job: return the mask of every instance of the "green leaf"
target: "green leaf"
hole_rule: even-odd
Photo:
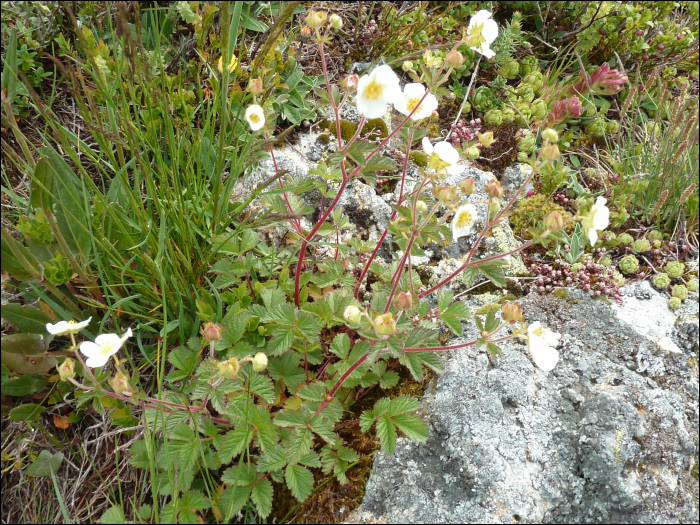
[[[413,416],[406,414],[403,414],[392,417],[392,421],[397,428],[409,438],[415,441],[424,442],[426,441],[429,435],[429,430],[425,422],[417,416]]]
[[[311,430],[307,428],[297,428],[289,438],[287,450],[287,462],[291,464],[297,463],[302,457],[309,453],[313,444],[313,436]]]
[[[203,510],[207,509],[211,507],[211,501],[200,492],[194,490],[190,490],[182,494],[180,501],[180,506],[183,507],[195,510]]]
[[[408,336],[403,345],[407,348],[419,348],[424,345],[424,343],[432,339],[435,339],[438,333],[434,330],[418,326],[419,327],[414,328]]]
[[[297,465],[289,465],[285,472],[285,478],[287,485],[294,496],[301,502],[305,501],[312,492],[313,482],[313,476],[311,472],[303,466]]]
[[[465,285],[468,288],[472,286],[475,280],[478,273],[478,269],[473,266],[469,266],[463,271],[462,278]]]
[[[342,359],[346,359],[351,346],[351,342],[349,338],[345,333],[341,333],[336,336],[330,346],[330,351]]]
[[[46,384],[46,382],[42,377],[24,376],[17,379],[6,381],[2,386],[2,394],[17,397],[21,397],[42,390]]]
[[[326,396],[326,390],[325,386],[321,383],[315,382],[304,387],[296,394],[303,399],[314,401],[323,401]]]
[[[310,421],[312,416],[309,412],[303,413],[298,410],[294,410],[287,408],[277,412],[274,417],[274,423],[279,426],[286,427],[305,427]]]
[[[389,416],[384,415],[377,419],[377,435],[380,440],[380,444],[383,451],[389,454],[393,454],[395,448],[397,436],[396,431]]]
[[[259,241],[259,235],[255,231],[246,229],[243,232],[241,236],[241,244],[240,248],[242,253],[252,249],[258,245]]]
[[[53,186],[54,170],[45,158],[41,158],[35,167],[35,171],[31,186],[31,197],[30,199],[32,206],[35,210],[40,209],[46,212],[51,212],[53,208],[53,197],[51,193]]]
[[[373,411],[369,410],[363,412],[360,417],[360,428],[363,433],[367,432],[375,422],[375,417]]]
[[[129,454],[131,457],[129,462],[133,467],[138,468],[149,468],[150,464],[148,452],[148,447],[147,443],[143,440],[138,440],[131,446],[129,450]]]
[[[268,369],[269,375],[276,381],[282,380],[289,389],[294,389],[300,384],[305,381],[305,371],[299,367],[300,357],[296,352],[289,352],[278,358],[273,358],[269,360]]]
[[[455,302],[444,312],[457,317],[466,318],[470,318],[470,310],[468,306],[461,302]]]
[[[258,460],[256,467],[258,472],[268,472],[280,470],[288,463],[284,449],[276,443],[272,448],[268,449]]]
[[[451,303],[453,299],[453,293],[448,290],[442,289],[438,295],[438,307],[440,312],[444,311]]]
[[[251,498],[255,504],[260,517],[264,519],[270,514],[271,510],[273,495],[273,488],[271,483],[268,479],[264,479],[259,481],[252,487]]]
[[[489,261],[491,262],[484,263],[477,265],[478,269],[495,285],[502,288],[506,286],[506,282],[502,271],[500,267],[504,265],[504,261]]]
[[[9,412],[9,419],[12,421],[37,421],[40,419],[40,415],[47,410],[45,407],[34,403],[30,403],[16,407]]]
[[[402,362],[409,370],[416,381],[421,381],[423,377],[422,361],[417,354],[421,353],[423,352],[405,352]]]
[[[16,374],[30,374],[47,372],[59,363],[53,356],[47,354],[48,345],[53,340],[53,336],[49,335],[19,333],[1,337],[0,356],[1,362]],[[4,384],[2,393],[7,393]]]
[[[253,431],[251,427],[243,426],[225,434],[219,442],[217,446],[222,464],[227,464],[231,462],[231,460],[247,449],[253,437]]]
[[[387,415],[393,416],[410,412],[420,409],[420,402],[416,399],[407,395],[402,395],[395,398],[390,401],[387,410]]]
[[[250,499],[250,488],[246,486],[234,486],[223,491],[218,501],[218,506],[223,517],[223,522],[229,522]]]
[[[325,418],[321,417],[315,417],[312,421],[310,425],[312,430],[322,438],[328,443],[331,444],[335,442],[336,436],[333,423]]]
[[[51,472],[56,473],[58,470],[63,460],[63,455],[60,451],[53,454],[47,450],[42,450],[35,461],[24,470],[25,476],[36,477],[50,476]]]
[[[125,515],[123,509],[117,505],[113,505],[106,511],[102,515],[98,521],[104,524],[125,524],[127,523]]]
[[[282,290],[277,287],[272,288],[266,288],[261,292],[261,296],[265,305],[268,310],[272,310],[274,308],[287,302],[286,294]]]
[[[448,313],[443,313],[439,317],[456,335],[461,336],[462,334],[462,325],[460,320],[455,316]]]
[[[268,343],[267,350],[273,356],[279,356],[287,352],[291,348],[294,338],[294,326],[279,326],[273,331],[273,335],[271,339]]]
[[[274,403],[275,397],[274,385],[269,377],[255,373],[253,373],[250,378],[250,392],[254,393],[266,400],[269,403]]]

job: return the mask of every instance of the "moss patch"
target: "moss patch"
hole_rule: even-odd
[[[388,128],[386,122],[380,118],[368,120],[363,127],[361,133],[362,136],[371,135],[372,138],[386,138],[388,135]],[[357,131],[358,125],[347,120],[340,119],[340,127],[341,137],[343,141],[348,141],[354,136]],[[323,120],[320,124],[321,128],[328,131],[332,135],[337,138],[337,127],[334,122]]]
[[[417,166],[424,168],[426,168],[428,164],[428,155],[421,151],[416,150],[412,150],[409,155],[409,159]]]
[[[528,230],[536,221],[543,220],[550,213],[557,210],[565,221],[573,216],[561,206],[551,201],[547,201],[547,196],[543,194],[538,194],[522,200],[516,205],[510,218],[510,222],[514,233],[519,236],[525,239],[531,239],[532,236]],[[575,223],[571,222],[566,225],[565,230],[567,233],[571,233],[575,227]]]

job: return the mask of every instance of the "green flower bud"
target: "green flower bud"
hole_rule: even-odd
[[[341,17],[335,14],[332,14],[329,19],[329,23],[330,25],[333,29],[337,30],[341,29],[343,25],[343,21]]]
[[[402,70],[406,72],[413,70],[414,64],[410,61],[404,61],[402,65]]]
[[[393,303],[395,307],[400,310],[407,310],[412,308],[412,296],[410,292],[400,292]]]
[[[621,259],[618,265],[620,271],[624,274],[633,274],[637,272],[639,268],[639,262],[635,256],[631,255],[627,255]]]
[[[678,261],[669,261],[665,266],[666,272],[670,278],[674,279],[678,279],[684,274],[685,270],[685,266],[682,262]]]
[[[474,193],[476,187],[476,183],[474,179],[470,178],[467,178],[458,183],[458,186],[463,194],[468,195]]]
[[[682,305],[682,300],[676,297],[671,297],[669,300],[669,307],[674,310],[680,308]]]
[[[503,319],[511,324],[518,322],[523,322],[524,318],[522,308],[516,303],[506,303],[502,306],[501,315]]]
[[[564,223],[562,215],[557,211],[551,211],[547,216],[544,221],[544,223],[548,230],[554,232],[558,232],[564,230]]]
[[[128,376],[123,373],[119,371],[115,373],[114,377],[108,380],[109,384],[115,393],[119,394],[126,393],[131,393],[132,390],[130,385]]]
[[[416,210],[420,213],[424,213],[428,211],[428,204],[421,200],[418,200],[416,204]]]
[[[698,280],[696,279],[691,279],[693,280],[689,280],[686,284],[686,286],[689,291],[694,291],[692,292],[698,291]]]
[[[75,363],[73,359],[67,358],[56,368],[59,373],[61,381],[67,381],[75,377],[74,368]]]
[[[266,355],[261,352],[257,352],[252,361],[253,365],[253,369],[257,372],[262,372],[266,368],[268,363],[268,359]]]
[[[240,369],[240,365],[235,357],[234,357],[226,361],[217,363],[217,368],[218,366],[220,376],[226,378],[234,378],[237,374]]]
[[[542,137],[543,139],[552,143],[557,143],[559,139],[558,137],[558,133],[554,130],[550,128],[546,128],[542,133]]]
[[[344,313],[344,318],[347,322],[352,324],[356,324],[360,322],[361,315],[360,311],[355,305],[350,305],[345,308]]]
[[[588,123],[585,127],[585,133],[592,136],[602,136],[605,132],[605,121],[602,117],[598,117]]]
[[[516,134],[516,144],[519,151],[527,153],[531,153],[535,151],[536,145],[536,138],[534,134],[528,129],[520,129]]]
[[[672,296],[678,298],[683,301],[687,299],[688,297],[688,290],[685,285],[680,284],[673,286],[672,292]]]
[[[373,324],[377,335],[382,336],[386,338],[396,332],[396,326],[395,321],[391,312],[387,312],[386,314],[376,316]]]
[[[625,233],[623,233],[619,235],[618,234],[617,239],[618,243],[624,245],[630,245],[634,242],[634,238],[629,234]]]
[[[652,247],[650,242],[646,239],[637,239],[632,245],[632,250],[641,253],[650,251]]]
[[[517,153],[516,160],[519,162],[527,162],[529,159],[530,158],[528,153],[526,152],[521,152],[523,151]]]
[[[551,162],[561,157],[561,153],[560,152],[557,144],[554,144],[546,142],[541,146],[541,156],[546,160]]]
[[[653,276],[652,282],[654,286],[658,289],[663,290],[667,288],[671,283],[669,276],[665,273],[659,273]]]
[[[477,160],[480,156],[480,151],[478,147],[474,146],[471,147],[467,149],[467,157],[472,160]]]

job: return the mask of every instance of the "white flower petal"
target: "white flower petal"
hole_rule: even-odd
[[[528,325],[528,347],[535,363],[539,368],[547,372],[552,370],[556,365],[559,359],[559,352],[554,348],[562,335],[542,326],[540,322],[536,322]]]
[[[477,208],[472,204],[466,204],[459,207],[456,211],[452,223],[452,227],[453,239],[455,242],[461,237],[469,235],[477,219]]]
[[[588,230],[588,236],[591,246],[595,245],[598,239],[598,235],[596,229],[592,228]]]
[[[447,163],[452,166],[458,163],[460,158],[459,153],[451,144],[445,141],[435,143],[434,152],[439,156],[441,160]]]
[[[87,359],[85,363],[87,367],[94,368],[104,366],[108,360],[110,356],[105,354],[99,354],[94,356]]]
[[[428,137],[424,137],[422,140],[422,146],[425,152],[428,156],[432,155],[434,149]]]
[[[77,323],[73,321],[61,321],[55,324],[47,323],[46,326],[47,331],[52,334],[55,335],[66,333],[72,333],[74,334],[80,332],[84,328],[88,326],[92,318],[91,317],[85,321]]]
[[[245,114],[245,118],[253,131],[257,131],[263,127],[265,123],[265,119],[264,112],[261,106],[255,104],[249,106],[246,110]]]
[[[399,78],[388,65],[383,65],[374,69],[371,74],[363,76],[359,81],[358,85],[357,100],[357,108],[359,113],[369,119],[378,118],[382,117],[385,113],[389,104],[394,102],[400,95]]]
[[[531,354],[536,365],[543,371],[548,372],[553,370],[558,362],[559,358],[559,352],[554,348],[544,345],[535,345],[530,348]]]
[[[596,230],[603,230],[609,226],[609,220],[610,210],[606,207],[607,199],[600,196],[597,199],[595,204],[592,209],[593,217],[593,225]]]
[[[100,346],[93,342],[89,341],[85,341],[81,343],[79,348],[81,352],[87,357],[92,357],[101,354],[101,350]]]

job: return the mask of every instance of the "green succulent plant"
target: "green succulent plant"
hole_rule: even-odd
[[[658,289],[663,290],[667,288],[671,284],[671,280],[666,273],[659,273],[653,276],[652,282],[654,286]]]
[[[681,277],[685,271],[685,266],[682,262],[678,261],[669,261],[665,266],[665,270],[669,277],[673,279],[677,279]]]
[[[688,291],[694,291],[692,292],[698,291],[698,286],[699,284],[697,279],[690,279],[686,284]]]
[[[611,265],[612,263],[612,258],[608,255],[606,255],[598,262],[602,265],[607,267]]]
[[[534,56],[529,56],[520,60],[520,75],[524,77],[533,72],[540,70],[538,59]]]
[[[545,101],[541,99],[536,99],[530,106],[531,117],[537,120],[541,120],[545,118],[548,113],[547,105]]]
[[[536,138],[533,132],[528,129],[524,128],[519,130],[516,134],[516,145],[518,150],[522,152],[529,153],[527,154],[534,152],[536,145]]]
[[[516,60],[512,60],[502,65],[498,70],[498,74],[508,79],[512,79],[517,77],[519,73],[520,65]]]
[[[658,230],[651,230],[646,233],[646,237],[652,241],[657,240],[663,240],[663,234]]]
[[[630,245],[634,242],[634,238],[629,234],[625,233],[623,233],[619,235],[618,234],[617,239],[618,243],[624,245]]]
[[[525,101],[529,104],[534,100],[535,96],[535,91],[532,85],[526,84],[520,84],[517,89],[517,94],[518,98]]]
[[[490,88],[486,86],[480,86],[475,90],[471,101],[474,109],[480,112],[485,112],[494,107],[496,103],[496,99]]]
[[[681,300],[682,301],[686,300],[688,297],[688,290],[685,285],[680,284],[673,286],[672,292],[672,296],[677,298]]]
[[[585,127],[585,134],[593,136],[600,136],[604,134],[606,127],[605,121],[602,117],[598,117],[588,123]]]
[[[484,117],[484,121],[486,125],[493,126],[498,126],[502,124],[503,120],[503,115],[501,111],[497,109],[491,109],[485,113]]]
[[[649,252],[652,248],[651,243],[646,239],[637,239],[632,245],[632,249],[639,253]]]
[[[620,260],[618,264],[619,269],[622,273],[627,275],[636,273],[639,268],[639,262],[634,255],[627,255]]]
[[[623,275],[619,272],[616,269],[613,274],[613,276],[612,281],[620,287],[624,285],[625,283],[625,279]]]
[[[682,305],[682,300],[676,297],[671,297],[669,300],[669,307],[674,310],[680,308]]]
[[[507,106],[502,109],[501,110],[503,117],[503,122],[514,122],[516,116],[516,112],[511,107]]]
[[[519,152],[518,152],[516,156],[516,160],[519,162],[528,162],[530,156],[527,152],[521,151]]]
[[[516,110],[516,122],[524,126],[528,126],[531,119],[530,104],[524,100],[519,100],[514,103]]]
[[[620,125],[618,121],[611,120],[606,123],[606,127],[605,129],[608,134],[617,134],[620,128]]]
[[[525,84],[530,85],[535,92],[535,93],[539,92],[543,85],[544,79],[543,74],[538,71],[534,71],[522,78],[522,83]]]

